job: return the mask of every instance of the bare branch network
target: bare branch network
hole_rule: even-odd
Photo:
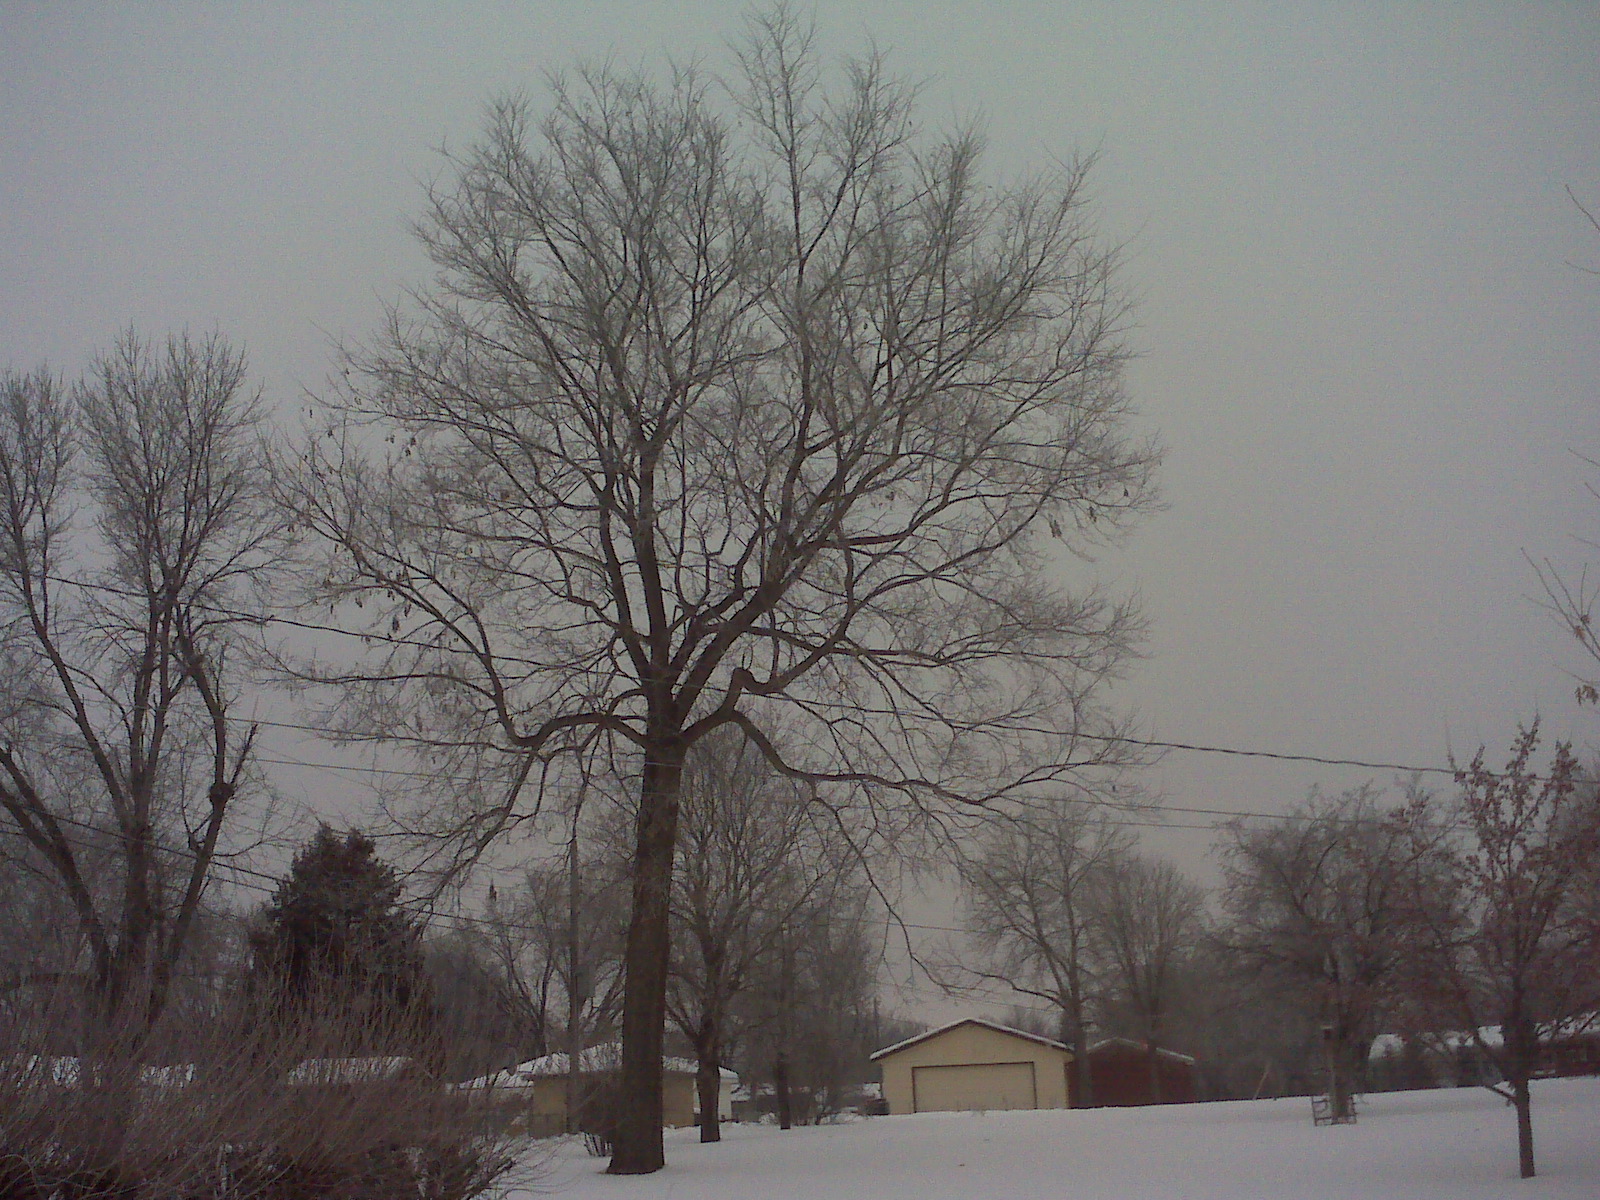
[[[783,11],[751,21],[731,87],[684,67],[662,80],[600,66],[553,79],[551,110],[537,121],[521,101],[496,105],[481,143],[449,164],[454,178],[434,190],[418,232],[439,272],[352,361],[333,422],[308,444],[285,499],[326,550],[308,572],[315,604],[372,606],[402,644],[305,678],[339,686],[345,728],[432,738],[441,726],[549,761],[626,745],[642,765],[640,820],[629,974],[654,995],[665,984],[665,911],[685,752],[714,728],[737,725],[781,773],[904,807],[982,803],[1077,777],[1123,752],[1077,732],[1120,733],[1095,698],[1133,650],[1143,627],[1130,603],[1060,583],[1058,565],[1115,541],[1151,502],[1156,445],[1130,434],[1115,253],[1097,239],[1085,209],[1086,160],[1004,187],[981,178],[982,139],[970,129],[929,136],[915,122],[914,90],[890,77],[879,55],[849,60],[830,90],[807,31]],[[496,829],[519,801],[510,789],[484,827]],[[792,734],[781,747],[767,734],[780,713]],[[660,940],[647,971],[636,938]]]

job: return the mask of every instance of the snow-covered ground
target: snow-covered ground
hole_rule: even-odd
[[[1314,1127],[1307,1098],[1133,1109],[924,1115],[884,1118],[781,1132],[770,1126],[729,1126],[721,1145],[700,1146],[692,1129],[668,1133],[666,1170],[648,1177],[611,1177],[573,1141],[561,1144],[541,1172],[535,1193],[579,1200],[969,1200],[982,1197],[1057,1197],[1081,1200],[1493,1200],[1509,1197],[1571,1200],[1600,1198],[1600,1079],[1539,1081],[1534,1094],[1534,1128],[1539,1178],[1517,1180],[1514,1115],[1502,1101],[1482,1088],[1393,1093],[1368,1096],[1355,1126]]]

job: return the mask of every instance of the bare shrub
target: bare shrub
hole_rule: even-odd
[[[326,1008],[293,1027],[252,1023],[247,1008],[221,1015],[186,1041],[191,1061],[155,1063],[110,1054],[71,1056],[19,1053],[6,1060],[0,1079],[0,1193],[20,1200],[184,1198],[214,1200],[387,1200],[399,1196],[451,1200],[501,1193],[524,1173],[527,1138],[494,1120],[484,1101],[442,1084],[428,1066],[429,1054],[343,1057],[331,1052],[355,1044],[398,1043],[408,1031],[359,1029]],[[27,1045],[48,1023],[13,1036],[13,1045]]]

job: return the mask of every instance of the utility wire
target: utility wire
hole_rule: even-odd
[[[1070,736],[1097,742],[1148,749],[1355,768],[1413,774],[1441,774],[1453,777],[1458,773],[1455,766],[1423,765],[1298,752],[1253,749],[1196,742],[1138,738],[1122,735],[1078,732]],[[478,650],[376,632],[359,630],[215,606],[209,610],[227,618],[257,625],[280,624],[299,629],[403,646],[475,656]],[[54,582],[136,599],[146,598],[139,593],[110,585],[47,575]],[[497,660],[537,668],[549,664],[504,653],[488,651]],[[279,722],[257,722],[315,733],[327,732],[310,726]]]

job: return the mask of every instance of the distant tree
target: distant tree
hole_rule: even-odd
[[[961,862],[959,869],[965,903],[965,924],[985,965],[966,964],[967,972],[986,982],[998,982],[1052,1004],[1059,1017],[1050,1034],[1072,1048],[1074,1056],[1073,1105],[1093,1104],[1088,1055],[1088,1033],[1105,933],[1096,923],[1106,913],[1099,894],[1107,885],[1106,875],[1130,854],[1134,837],[1116,820],[1119,813],[1091,800],[1062,800],[994,821],[973,855]]]
[[[1350,1115],[1356,1083],[1363,1077],[1371,1044],[1384,1017],[1393,1013],[1398,967],[1405,954],[1410,872],[1418,868],[1406,831],[1381,807],[1376,789],[1366,785],[1332,798],[1315,791],[1281,821],[1252,825],[1239,820],[1227,827],[1221,852],[1225,877],[1221,897],[1226,922],[1216,933],[1240,968],[1282,986],[1310,1018],[1327,1029],[1331,1103],[1338,1116]]]
[[[46,372],[0,375],[0,667],[8,683],[0,698],[0,816],[30,849],[29,866],[60,893],[86,956],[90,1022],[119,1053],[137,1045],[160,1017],[194,929],[218,854],[227,849],[249,786],[255,727],[236,715],[240,646],[251,623],[241,610],[272,564],[282,525],[270,508],[258,439],[259,403],[247,386],[244,356],[218,335],[197,342],[180,335],[157,347],[129,332],[68,391]]]
[[[883,951],[872,893],[860,871],[843,862],[832,888],[814,893],[781,924],[773,951],[763,957],[741,1004],[746,1077],[771,1079],[780,1127],[812,1121],[835,1110],[846,1085],[859,1082],[871,1069],[867,1060],[876,1026],[875,1000]]]
[[[549,113],[535,121],[518,101],[495,106],[485,134],[433,193],[420,232],[436,276],[353,362],[330,436],[313,439],[289,501],[328,552],[307,575],[315,604],[362,605],[377,657],[313,675],[346,688],[342,726],[442,753],[471,741],[552,761],[590,752],[598,738],[634,756],[638,794],[623,1022],[622,1105],[612,1172],[645,1173],[663,1166],[660,1070],[670,958],[669,913],[684,764],[690,747],[717,728],[737,724],[783,773],[860,786],[895,812],[976,803],[1074,778],[1119,750],[1075,735],[1109,729],[1098,696],[1142,630],[1132,605],[1063,581],[1056,564],[1117,540],[1150,501],[1157,448],[1132,432],[1115,256],[1089,219],[1086,160],[1000,187],[983,183],[981,135],[966,127],[926,134],[915,118],[915,89],[894,81],[877,53],[849,62],[831,91],[809,28],[784,6],[752,19],[725,90],[691,68],[662,79],[605,65],[556,79]],[[521,793],[480,800],[482,831],[503,828]],[[786,759],[767,736],[780,720],[800,728]]]
[[[1532,765],[1540,740],[1538,720],[1520,731],[1503,772],[1487,769],[1482,748],[1455,776],[1460,792],[1454,812],[1442,814],[1430,797],[1417,795],[1406,818],[1417,854],[1429,863],[1428,874],[1413,876],[1412,912],[1417,937],[1408,960],[1408,994],[1436,1026],[1465,1033],[1504,1079],[1491,1087],[1514,1106],[1517,1120],[1519,1171],[1523,1179],[1535,1175],[1530,1082],[1540,1062],[1541,1039],[1562,1022],[1600,1007],[1600,977],[1595,970],[1598,931],[1586,910],[1594,902],[1589,892],[1600,865],[1600,788],[1583,778],[1568,745],[1557,742],[1547,770],[1541,775]],[[1498,1039],[1485,1031],[1497,1026]]]
[[[530,1031],[517,997],[511,994],[499,966],[490,953],[480,925],[464,923],[456,928],[424,940],[424,969],[432,1005],[440,1068],[445,1079],[454,1081],[473,1078],[545,1052],[542,1045],[530,1050]]]
[[[1266,1095],[1299,1095],[1322,1089],[1326,1083],[1326,1055],[1320,1031],[1320,1014],[1307,1007],[1304,997],[1275,975],[1241,968],[1240,957],[1225,945],[1225,932],[1205,937],[1181,967],[1176,1007],[1167,1018],[1172,1047],[1197,1057],[1196,1074],[1207,1099],[1248,1099]]]
[[[855,878],[842,856],[848,853],[827,813],[801,786],[775,772],[758,747],[734,727],[712,733],[695,747],[686,762],[679,836],[680,846],[673,884],[673,956],[668,988],[668,1015],[696,1050],[702,1142],[720,1141],[717,1107],[721,1071],[730,1052],[736,1001],[773,957],[785,951],[786,927],[833,896],[842,879]]]
[[[1204,936],[1205,892],[1168,862],[1137,853],[1122,856],[1105,870],[1103,887],[1097,889],[1095,925],[1107,985],[1100,997],[1108,1025],[1120,1026],[1146,1044],[1152,1097],[1159,1103],[1162,1097],[1158,1055],[1172,1012],[1179,1005],[1186,964]]]
[[[585,821],[582,803],[563,815],[565,844],[560,855],[538,860],[523,871],[519,888],[490,904],[490,928],[503,973],[546,1044],[540,1054],[558,1050],[567,1055],[566,1109],[570,1133],[579,1130],[584,1086],[579,1068],[583,1051],[603,1036],[614,1036],[622,986],[622,952],[627,920],[627,881],[613,825]]]
[[[557,975],[557,957],[547,944],[552,931],[527,919],[532,906],[522,896],[504,894],[491,884],[479,926],[471,934],[487,958],[493,962],[508,1016],[518,1028],[516,1059],[521,1061],[550,1053],[551,1014]],[[531,872],[525,877],[529,888],[541,885],[544,880]]]
[[[358,1042],[404,1042],[426,1025],[430,1000],[423,970],[422,932],[419,923],[401,907],[402,884],[394,869],[379,859],[372,840],[354,829],[340,835],[324,824],[294,859],[288,874],[260,913],[251,937],[253,987],[272,1015],[287,1020],[334,1018]]]

